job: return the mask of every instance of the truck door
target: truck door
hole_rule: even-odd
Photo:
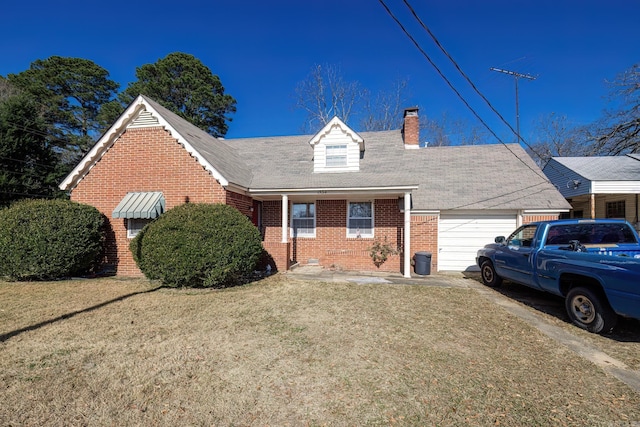
[[[496,270],[501,277],[529,286],[536,287],[533,278],[532,254],[534,250],[534,240],[537,229],[537,224],[529,224],[520,227],[513,233],[508,238],[505,245],[501,247],[501,250],[496,252],[495,257],[495,264]]]

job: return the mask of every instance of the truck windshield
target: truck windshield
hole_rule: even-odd
[[[551,226],[547,235],[546,245],[566,245],[573,240],[577,240],[582,244],[636,244],[637,242],[633,233],[630,229],[627,224],[607,223],[592,223],[588,224],[570,224]]]

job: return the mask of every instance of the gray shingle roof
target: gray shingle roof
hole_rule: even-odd
[[[229,183],[254,192],[285,190],[308,191],[339,189],[391,189],[395,187],[419,187],[413,191],[413,210],[480,209],[569,209],[569,205],[533,161],[518,144],[436,147],[408,150],[404,148],[401,130],[358,133],[364,140],[365,152],[360,161],[360,170],[356,172],[332,173],[313,173],[313,149],[309,142],[314,135],[253,138],[223,139],[213,137],[152,100],[143,96],[142,100],[158,113],[184,140],[196,151],[192,154],[207,162]],[[126,126],[130,117],[125,115],[139,111],[140,105],[133,102],[127,110],[61,184],[61,188],[68,189],[73,187],[117,138],[120,130],[117,126]]]
[[[403,147],[399,131],[385,131],[387,132],[360,133],[364,140],[366,149],[360,163],[360,170],[356,172],[334,173],[313,173],[313,147],[308,143],[314,135],[240,139],[233,139],[225,141],[237,149],[241,156],[252,169],[254,176],[251,185],[251,189],[287,188],[294,189],[317,188],[374,187],[417,185],[421,179],[402,170],[402,158],[406,151]]]
[[[568,209],[569,205],[524,150],[518,144],[439,147],[405,150],[400,129],[395,131],[365,132],[359,133],[365,141],[366,150],[360,162],[360,171],[340,173],[313,173],[313,148],[308,144],[313,135],[231,139],[223,140],[214,138],[202,153],[225,177],[242,176],[243,180],[235,183],[251,190],[288,189],[351,188],[405,186],[418,185],[419,189],[413,192],[414,209],[425,210],[462,209]],[[251,179],[239,170],[244,167],[251,171]],[[216,153],[224,146],[224,158]],[[220,161],[232,157],[234,163]],[[234,156],[226,154],[233,150]]]
[[[412,172],[421,174],[420,188],[415,195],[414,207],[422,208],[453,209],[569,209],[569,204],[549,181],[528,154],[517,144],[490,144],[482,145],[423,148],[417,153],[420,157],[419,162],[412,162]]]
[[[640,156],[636,155],[628,155],[624,156],[579,157],[553,157],[554,160],[577,173],[587,179],[593,181],[640,181]]]
[[[226,144],[220,139],[214,137],[204,131],[146,96],[142,95],[140,96],[153,107],[186,141],[224,176],[228,181],[243,186],[251,182],[251,168],[247,167],[234,149]]]

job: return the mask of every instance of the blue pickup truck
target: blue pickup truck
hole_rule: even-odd
[[[582,328],[595,333],[608,333],[615,327],[618,316],[640,319],[640,245],[638,235],[631,225],[623,220],[596,219],[592,220],[573,219],[530,223],[519,227],[507,238],[500,236],[495,238],[495,243],[487,245],[478,251],[476,261],[481,270],[482,282],[489,287],[500,286],[504,279],[563,297],[568,315],[573,323]]]

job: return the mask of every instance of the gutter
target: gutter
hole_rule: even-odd
[[[284,194],[297,195],[341,194],[366,193],[386,193],[391,194],[402,193],[418,189],[419,185],[410,185],[408,186],[376,187],[329,187],[307,188],[300,189],[296,188],[257,189],[248,189],[248,193],[251,195],[272,196],[280,196]]]

